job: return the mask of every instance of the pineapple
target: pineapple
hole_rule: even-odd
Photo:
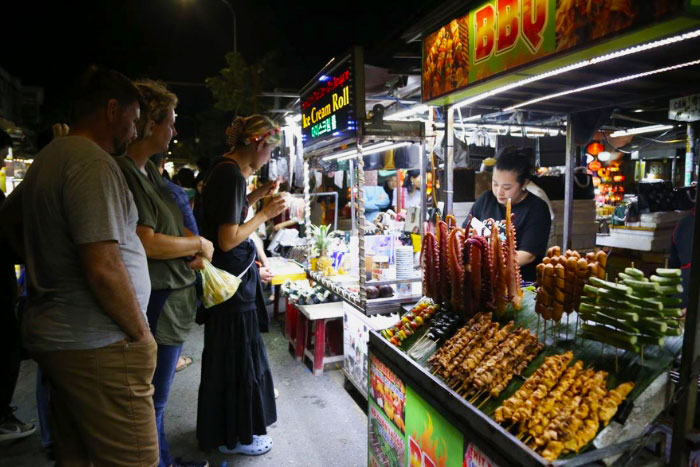
[[[330,228],[330,225],[313,226],[312,224],[311,229],[312,238],[314,242],[313,246],[315,251],[317,252],[319,256],[317,261],[315,270],[321,271],[326,275],[332,275],[333,268],[331,259],[327,256],[327,252],[331,239],[336,232],[329,232]]]

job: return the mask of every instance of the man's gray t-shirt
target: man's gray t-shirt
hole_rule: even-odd
[[[33,351],[47,351],[67,349],[86,349],[102,347],[123,339],[126,335],[101,307],[87,284],[78,253],[78,245],[106,241],[117,241],[144,318],[150,294],[150,284],[147,261],[144,249],[136,233],[138,215],[132,196],[121,171],[114,159],[94,142],[84,137],[70,136],[54,140],[39,153],[20,187],[23,207],[29,300],[23,320],[23,330],[26,346]]]

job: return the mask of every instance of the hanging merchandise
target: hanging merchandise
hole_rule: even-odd
[[[394,149],[390,149],[390,150],[382,152],[381,154],[383,161],[383,170],[392,170],[396,168],[394,158]]]
[[[394,161],[396,168],[407,169],[415,169],[420,167],[420,152],[421,144],[413,144],[407,146],[399,147],[394,150]]]

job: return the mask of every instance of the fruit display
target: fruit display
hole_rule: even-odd
[[[470,396],[474,402],[483,396],[496,397],[505,389],[515,375],[519,375],[544,347],[533,333],[526,329],[515,328],[512,321],[502,327],[497,323],[491,321],[492,313],[477,313],[474,317],[428,359],[434,374],[439,376],[451,387],[463,396]]]
[[[439,305],[436,305],[430,298],[423,298],[392,327],[381,331],[381,335],[397,347],[401,347],[404,341],[415,333],[417,329],[425,325],[439,309]]]
[[[568,250],[562,255],[560,246],[554,246],[548,249],[547,255],[537,267],[537,284],[536,313],[544,319],[559,322],[565,312],[568,315],[574,311],[578,311],[583,289],[591,277],[604,279],[607,260],[607,255],[604,251],[590,252],[583,257],[578,251]]]
[[[657,269],[656,273],[647,278],[642,271],[631,267],[618,275],[618,280],[614,282],[591,278],[590,285],[584,286],[584,295],[580,308],[580,316],[585,322],[581,327],[581,337],[611,345],[615,347],[639,353],[643,347],[648,345],[663,346],[665,336],[680,336],[682,332],[682,321],[681,298],[672,296],[682,292],[681,269]]]
[[[395,294],[393,288],[389,285],[383,285],[378,287],[376,286],[367,286],[366,289],[367,299],[385,298],[391,297]]]
[[[634,388],[634,383],[628,382],[608,391],[606,387],[608,374],[602,370],[597,372],[590,368],[584,369],[583,361],[577,361],[574,365],[567,367],[573,358],[573,354],[568,352],[564,354],[547,357],[542,365],[528,378],[514,395],[504,401],[503,405],[495,411],[495,420],[500,423],[508,424],[509,428],[518,433],[518,438],[549,461],[555,460],[565,453],[577,452],[595,438],[601,426],[606,426],[615,414],[619,405]]]
[[[300,305],[309,305],[341,301],[339,297],[327,289],[320,285],[312,286],[310,282],[306,279],[302,279],[295,281],[286,281],[281,287],[282,294],[288,298],[290,302]]]
[[[454,216],[448,215],[445,221],[438,220],[436,224],[436,233],[430,232],[427,223],[422,248],[423,284],[425,293],[437,303],[449,303],[454,311],[467,318],[478,311],[496,312],[499,316],[503,316],[508,302],[517,310],[521,309],[523,292],[520,287],[521,278],[517,257],[516,235],[509,201],[506,208],[505,241],[501,240],[499,233],[500,224],[492,219],[488,219],[484,223],[491,231],[484,235],[472,228],[464,229],[457,227]]]

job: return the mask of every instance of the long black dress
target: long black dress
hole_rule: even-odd
[[[253,435],[266,435],[266,428],[277,420],[273,381],[261,333],[269,330],[269,320],[257,267],[253,263],[256,250],[250,238],[226,253],[218,248],[218,227],[222,224],[243,224],[248,207],[246,196],[246,181],[234,161],[222,159],[216,163],[209,176],[203,191],[203,235],[215,243],[212,265],[236,275],[243,273],[241,284],[234,297],[205,311],[205,336],[198,404],[197,435],[200,449],[207,450],[223,445],[233,449],[237,443],[251,444]]]

